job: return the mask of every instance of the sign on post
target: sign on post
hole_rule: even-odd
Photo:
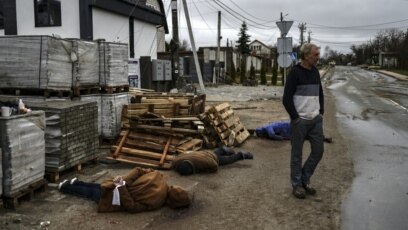
[[[280,67],[285,68],[289,67],[292,63],[292,62],[291,58],[289,54],[279,54],[278,59],[278,63]]]
[[[276,24],[280,30],[283,37],[285,37],[288,32],[293,24],[293,21],[279,21],[277,22],[276,23]]]
[[[292,47],[292,37],[286,37],[282,38],[278,38],[278,48],[277,46],[278,52],[279,54],[284,53],[288,53],[292,52],[293,48]]]

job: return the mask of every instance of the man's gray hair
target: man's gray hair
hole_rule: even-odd
[[[314,47],[319,48],[318,46],[312,43],[305,43],[301,46],[300,51],[300,57],[303,61],[305,58],[305,57],[311,53],[311,49]]]

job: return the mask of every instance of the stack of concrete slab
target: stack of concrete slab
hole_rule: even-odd
[[[8,117],[0,117],[0,146],[2,154],[3,180],[3,196],[12,197],[21,190],[27,188],[32,184],[42,180],[44,176],[45,160],[45,142],[44,138],[45,122],[45,116],[43,111],[37,111],[22,115],[16,115]]]
[[[95,87],[99,86],[99,55],[98,44],[97,42],[78,40],[72,40],[73,51],[75,54],[73,62],[73,88],[77,87],[81,88],[86,87]]]
[[[0,38],[0,88],[38,89],[47,90],[45,89],[58,90],[70,90],[72,86],[72,64],[71,60],[72,42],[65,40],[56,38],[49,36],[5,36]]]
[[[100,86],[103,87],[128,86],[128,48],[127,44],[115,43],[101,41],[99,42],[100,78]]]
[[[129,98],[128,93],[117,93],[115,94],[105,94],[87,95],[81,96],[81,101],[93,101],[97,103],[98,107],[98,132],[103,139],[114,139],[120,134],[121,126],[121,117],[123,105],[129,104],[130,96]]]
[[[65,101],[46,101],[48,102],[28,103],[27,106],[34,110],[43,110],[46,114],[46,124],[45,137],[46,141],[45,156],[45,160],[46,172],[59,172],[96,158],[99,145],[97,122],[97,106],[95,102]]]
[[[2,158],[2,151],[0,147],[0,163],[1,161],[0,166],[0,197],[2,196],[3,190],[3,176],[2,161],[3,163]]]

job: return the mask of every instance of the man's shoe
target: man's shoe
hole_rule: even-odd
[[[310,195],[314,195],[316,194],[316,190],[312,187],[311,186],[308,182],[307,184],[303,184],[303,188],[305,189],[306,193]]]
[[[58,186],[58,190],[60,190],[64,184],[65,185],[66,183],[70,183],[69,182],[66,178],[64,181],[60,182]]]
[[[292,192],[295,197],[299,199],[304,199],[306,198],[306,194],[304,188],[303,188],[299,186],[298,187],[294,187],[293,190],[293,192]]]
[[[253,154],[249,152],[240,152],[237,154],[241,154],[242,158],[245,159],[253,159]]]
[[[75,177],[70,180],[70,184],[74,184],[77,180],[78,181],[77,177]]]

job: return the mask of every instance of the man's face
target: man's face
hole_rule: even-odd
[[[309,65],[314,66],[318,63],[320,57],[320,53],[318,48],[316,47],[312,47],[310,54],[306,57],[306,61],[307,61]]]

